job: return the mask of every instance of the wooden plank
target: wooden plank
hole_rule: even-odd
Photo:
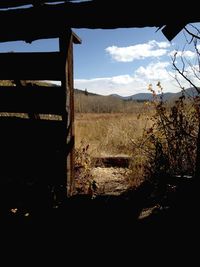
[[[145,4],[145,8],[152,16],[141,16],[141,12],[134,12],[131,1],[127,1],[122,5],[120,2],[115,4],[115,11],[111,15],[109,5],[113,5],[112,1],[110,4],[104,1],[89,1],[91,2],[73,3],[68,2],[68,3],[53,5],[45,5],[39,8],[17,9],[16,10],[0,11],[0,25],[2,25],[0,33],[0,41],[25,40],[28,42],[42,38],[48,38],[59,37],[66,27],[73,28],[85,28],[96,29],[100,28],[105,29],[126,28],[135,27],[159,27],[170,24],[176,25],[177,21],[181,24],[200,22],[199,14],[199,10],[186,5],[182,7],[182,10],[172,11],[170,5],[166,5],[164,14],[161,9],[162,16],[158,16],[159,11],[158,10],[157,5],[150,3]],[[141,2],[137,8],[137,10],[143,10],[144,6]],[[103,13],[98,11],[103,10]]]
[[[35,136],[37,138],[42,138],[46,139],[45,143],[62,143],[60,139],[59,138],[60,135],[64,136],[63,130],[65,129],[65,125],[62,121],[46,120],[32,120],[23,118],[11,117],[6,117],[2,116],[4,117],[0,117],[0,130],[1,128],[0,135],[2,138],[5,133],[5,138],[7,134],[11,137],[18,136],[18,137],[23,136],[20,138],[27,140],[29,139],[29,135]],[[1,141],[3,140],[0,137]]]
[[[66,131],[67,153],[67,157],[66,161],[67,165],[66,164],[67,172],[67,191],[68,195],[72,195],[73,191],[74,183],[74,142],[75,138],[74,131],[74,96],[73,73],[73,35],[71,30],[68,30],[67,33],[60,37],[59,42],[60,40],[60,53],[62,54],[63,58],[66,58],[66,66],[64,70],[63,77],[61,81],[61,85],[65,90],[66,111],[63,115],[63,121],[65,121],[66,125]]]
[[[0,4],[0,8],[4,8],[17,7],[29,4],[32,4],[33,0],[26,0],[28,1],[24,0],[20,0],[16,1],[10,0],[4,0],[6,1],[1,1]]]
[[[63,177],[61,174],[61,170],[63,170],[63,163],[62,159],[65,148],[63,145],[64,135],[64,125],[62,121],[50,121],[36,120],[36,121],[25,119],[0,117],[0,160],[0,180],[13,179],[23,179],[37,179],[52,184],[63,183]]]
[[[69,126],[68,137],[69,141],[68,144],[72,144],[70,148],[69,160],[70,162],[69,168],[70,170],[70,194],[72,195],[74,191],[74,181],[75,177],[74,177],[75,157],[75,138],[74,113],[74,92],[73,63],[73,39],[74,37],[72,33],[68,46],[67,53],[67,66],[66,70],[67,82],[68,83],[67,87],[68,91],[69,111],[68,115]]]
[[[64,2],[66,0],[61,0],[61,1],[59,0],[16,0],[18,1],[14,0],[4,0],[6,1],[1,1],[0,4],[0,8],[5,8],[18,7],[26,5],[34,5],[36,6],[41,5],[45,3],[61,2],[62,1]]]
[[[63,111],[63,100],[64,92],[61,87],[46,87],[40,86],[42,87],[32,86],[27,86],[23,87],[0,87],[0,112],[26,113],[54,114],[61,115]]]
[[[24,80],[61,80],[61,73],[63,66],[63,60],[59,52],[43,52],[38,53],[0,53],[0,80],[17,80],[19,79]]]
[[[74,34],[76,33],[72,31],[72,36],[73,36],[72,40],[74,44],[81,44],[82,42],[81,38],[76,34]]]
[[[68,117],[68,108],[67,101],[68,99],[66,86],[67,80],[66,72],[67,64],[67,51],[68,43],[70,42],[71,34],[71,30],[69,29],[67,29],[66,35],[62,34],[59,39],[60,52],[63,58],[64,60],[65,58],[65,68],[63,68],[63,70],[61,82],[61,86],[63,89],[65,93],[64,100],[65,109],[63,111],[62,118],[63,122],[65,125],[65,139],[63,145],[67,145],[67,154],[63,154],[63,164],[64,162],[63,177],[65,178],[67,193],[68,196],[70,196],[71,182],[70,162],[70,155],[71,147],[68,147],[70,146],[66,144],[68,143],[68,122],[69,124]]]
[[[172,40],[186,25],[185,23],[181,24],[181,23],[177,24],[169,24],[165,26],[162,30],[162,31],[166,38],[170,41],[172,41]]]

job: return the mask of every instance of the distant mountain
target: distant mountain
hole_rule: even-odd
[[[150,101],[154,98],[151,93],[141,93],[130,96],[124,97],[117,94],[103,95],[91,93],[85,90],[74,89],[74,100],[75,112],[84,113],[118,113],[122,112],[124,113],[135,112],[139,112],[142,102]],[[163,99],[172,103],[178,99],[182,95],[181,91],[177,93],[170,93],[170,92],[163,94]],[[195,96],[197,93],[194,88],[190,88],[185,90],[186,95]]]
[[[117,94],[111,94],[107,96],[111,97],[115,97],[121,99],[125,99],[126,97],[121,96]]]
[[[86,95],[95,96],[102,96],[98,94],[97,94],[82,90],[78,89],[74,89],[74,93],[75,95],[78,94]]]
[[[153,99],[153,97],[151,93],[139,93],[135,94],[129,97],[125,97],[126,100],[144,100],[148,101]]]
[[[108,96],[113,96],[117,98],[119,98],[125,100],[143,101],[151,101],[153,99],[153,95],[150,93],[137,93],[139,94],[135,94],[130,96],[125,96],[125,97],[115,94],[110,95]],[[177,94],[173,93],[165,93],[164,96],[164,100],[168,100],[169,99],[175,95]]]
[[[124,97],[117,94],[112,94],[108,96],[113,96],[120,99],[127,100],[145,101],[151,101],[153,99],[153,95],[150,93],[140,93],[129,96],[126,96]],[[182,96],[182,91],[175,93],[168,92],[163,94],[163,100],[167,101],[170,100],[176,99]],[[185,96],[188,97],[194,97],[198,95],[196,89],[191,87],[192,88],[185,89]],[[158,98],[160,95],[161,94],[158,94]]]
[[[196,97],[198,94],[197,90],[193,87],[189,88],[184,90],[186,98],[187,97]],[[182,95],[182,91],[181,91],[177,93],[176,92],[175,97],[178,97],[176,98],[180,97]]]
[[[152,99],[152,94],[148,93],[137,93],[139,94],[135,94],[130,96],[123,96],[116,94],[110,94],[109,97],[113,97],[124,100],[145,100],[147,101]]]

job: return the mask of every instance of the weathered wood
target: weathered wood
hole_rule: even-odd
[[[74,88],[73,69],[73,36],[71,33],[71,36],[67,51],[67,67],[66,72],[68,83],[68,91],[69,111],[68,115],[69,114],[68,118],[69,122],[69,143],[68,141],[69,145],[71,143],[72,144],[70,148],[70,156],[69,154],[70,160],[70,165],[69,167],[71,175],[70,180],[71,184],[70,185],[70,192],[71,196],[74,190],[74,176],[75,156],[75,138],[74,113]]]
[[[49,142],[53,144],[60,143],[61,145],[62,141],[59,137],[61,136],[64,137],[63,129],[65,129],[65,126],[63,122],[58,120],[31,120],[23,118],[11,117],[0,116],[0,130],[1,128],[0,134],[2,138],[5,133],[5,138],[7,134],[11,137],[17,136],[22,138],[21,139],[25,138],[25,140],[29,140],[29,134],[36,137],[37,138],[41,138],[39,137],[46,139],[45,143],[49,143]]]
[[[28,1],[24,0],[20,0],[16,1],[10,0],[4,0],[6,1],[1,1],[0,4],[0,8],[7,8],[14,7],[18,7],[23,5],[32,4],[33,0],[26,0]]]
[[[45,87],[28,86],[24,87],[0,87],[0,112],[26,113],[31,113],[52,114],[61,115],[63,110],[62,106],[63,102],[63,98],[64,92],[61,87]]]
[[[65,91],[65,110],[63,113],[63,121],[65,121],[66,125],[66,132],[67,152],[68,150],[67,157],[66,167],[67,169],[67,181],[68,195],[71,195],[73,190],[74,182],[74,96],[73,89],[74,91],[73,80],[73,35],[70,29],[69,31],[68,29],[67,34],[61,36],[59,40],[60,42],[60,52],[62,55],[66,60],[66,65],[63,74],[63,78],[61,81],[61,85]]]
[[[186,26],[186,23],[182,24],[181,23],[177,24],[170,24],[165,26],[162,30],[162,31],[166,38],[170,41]]]
[[[29,179],[38,179],[54,185],[59,183],[63,183],[63,179],[61,172],[63,169],[63,164],[62,160],[65,147],[63,147],[64,131],[65,126],[62,121],[33,120],[7,117],[0,117],[0,160],[0,179],[8,179],[21,180],[25,179],[29,182]]]
[[[82,42],[81,38],[72,31],[72,40],[74,44],[81,44]]]
[[[19,7],[25,5],[31,5],[29,4],[36,5],[41,5],[45,3],[59,2],[63,1],[63,2],[66,0],[60,0],[62,1],[58,0],[16,0],[18,1],[14,0],[4,0],[6,1],[1,1],[0,4],[0,8],[6,8],[15,7]]]
[[[29,42],[36,39],[59,37],[65,29],[66,27],[73,28],[89,28],[93,29],[97,28],[108,29],[138,27],[159,27],[170,24],[175,25],[178,23],[181,25],[200,21],[199,10],[187,5],[183,6],[181,10],[173,8],[172,10],[170,5],[165,5],[165,12],[162,10],[158,11],[157,4],[145,3],[145,10],[148,10],[150,16],[143,16],[141,13],[144,8],[144,4],[142,3],[137,4],[137,10],[133,10],[132,3],[131,1],[124,1],[123,4],[119,1],[114,3],[115,8],[115,12],[110,13],[113,8],[113,2],[97,1],[88,1],[90,2],[74,3],[68,3],[53,5],[45,5],[38,8],[17,9],[5,11],[0,11],[0,23],[1,27],[0,36],[0,41],[25,40]],[[159,16],[159,12],[163,15]],[[112,9],[108,6],[111,5]],[[141,12],[137,12],[139,9]]]
[[[28,80],[61,80],[61,74],[63,66],[63,60],[58,52],[43,52],[38,53],[0,53],[0,80],[13,80],[17,79]]]

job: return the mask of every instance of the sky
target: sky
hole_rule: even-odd
[[[78,45],[74,44],[74,86],[75,88],[103,95],[116,94],[124,96],[129,96],[138,93],[148,93],[148,84],[152,84],[153,88],[157,88],[156,84],[160,82],[163,88],[164,92],[176,92],[180,91],[180,87],[175,79],[175,73],[172,67],[172,59],[175,52],[177,52],[177,65],[181,67],[180,63],[181,55],[186,59],[188,63],[197,66],[197,59],[193,44],[187,46],[184,31],[181,31],[170,43],[166,38],[161,31],[154,27],[146,27],[144,28],[119,29],[107,30],[72,29],[82,40],[82,44]],[[14,51],[18,52],[39,51],[58,51],[58,39],[51,39],[47,40],[33,41],[31,45],[24,42],[12,42],[0,43],[0,52],[9,52]],[[181,84],[186,88],[190,86],[179,77]],[[191,74],[189,68],[185,68],[189,76]],[[200,44],[197,46],[200,51]],[[199,24],[195,25],[199,27]]]
[[[196,66],[196,54],[194,50],[193,44],[185,46],[186,42],[185,35],[181,31],[170,43],[160,30],[156,32],[157,28],[151,27],[144,28],[119,29],[111,30],[90,30],[86,29],[74,30],[77,35],[82,39],[82,44],[74,46],[74,60],[75,88],[86,90],[90,92],[106,95],[113,94],[118,94],[124,96],[129,96],[138,93],[148,93],[148,87],[150,83],[156,91],[157,83],[160,82],[164,92],[176,92],[180,91],[180,87],[175,79],[175,72],[172,67],[172,58],[177,51],[177,65],[181,67],[180,63],[181,55],[190,63]],[[188,89],[189,85],[179,77],[182,86]],[[183,47],[185,51],[183,52]]]

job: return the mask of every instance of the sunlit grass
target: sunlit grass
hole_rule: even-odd
[[[145,128],[150,126],[152,122],[149,120],[148,115],[144,115],[139,116],[136,114],[127,113],[104,114],[81,114],[77,113],[75,117],[75,125],[76,147],[78,147],[83,143],[90,145],[90,152],[92,156],[113,155],[119,155],[123,154],[127,155],[131,155],[132,151],[132,144],[134,140],[141,136]]]

